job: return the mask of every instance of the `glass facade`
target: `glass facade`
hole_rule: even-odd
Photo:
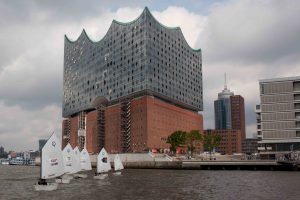
[[[148,92],[192,110],[199,111],[203,109],[202,90],[202,65],[201,50],[194,50],[188,44],[179,28],[169,28],[162,25],[153,17],[146,7],[142,14],[135,20],[129,23],[121,23],[114,20],[105,36],[102,40],[96,42],[91,40],[87,35],[84,30],[76,41],[72,41],[65,37],[64,61],[63,104],[63,117],[68,117],[79,112],[93,108],[93,102],[97,97],[101,96],[112,102],[125,97],[144,91]]]
[[[227,90],[226,80],[225,78],[225,85],[223,90],[221,91],[223,92],[218,93],[218,100],[215,100],[214,103],[215,125],[215,129],[230,129],[232,128],[231,111],[231,102],[230,97],[234,95],[235,94],[228,89]]]
[[[215,101],[214,101],[215,119],[215,129],[231,129],[232,125],[231,124],[231,108],[230,99],[220,99]]]

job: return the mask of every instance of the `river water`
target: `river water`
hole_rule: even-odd
[[[74,200],[81,199],[93,200],[104,199],[139,199],[143,200],[166,199],[193,199],[242,200],[265,200],[269,199],[296,200],[300,200],[300,172],[268,171],[224,171],[178,170],[154,170],[130,169],[124,170],[122,176],[115,176],[111,175],[105,180],[94,180],[92,171],[87,179],[83,179],[71,180],[71,184],[60,184],[56,191],[46,192],[37,192],[33,190],[33,185],[36,183],[39,176],[39,167],[21,166],[10,166],[0,165],[0,199],[70,199]]]

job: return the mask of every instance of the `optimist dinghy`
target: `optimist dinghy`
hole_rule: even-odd
[[[117,175],[121,175],[121,170],[125,169],[124,168],[124,167],[120,158],[118,154],[117,153],[114,159],[114,171],[116,171],[112,174]]]
[[[42,149],[41,156],[40,174],[40,178],[38,182],[33,188],[37,191],[51,191],[56,190],[58,185],[57,183],[53,183],[47,182],[47,180],[56,178],[57,177],[61,176],[64,172],[63,160],[60,142],[56,135],[53,133],[46,143]]]
[[[105,149],[103,147],[102,149],[98,155],[97,158],[97,171],[94,177],[94,179],[103,179],[108,176],[108,173],[111,169],[110,161],[107,153]]]

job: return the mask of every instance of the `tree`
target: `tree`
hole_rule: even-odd
[[[178,130],[180,131],[176,131],[174,132],[169,136],[168,136],[166,144],[167,143],[171,145],[170,150],[172,151],[176,151],[176,148],[181,146],[185,144],[186,140],[186,134],[187,136],[186,132],[182,131]]]
[[[197,142],[201,142],[203,139],[202,134],[198,131],[200,130],[193,130],[189,132],[188,131],[186,138],[186,144],[188,148],[189,151],[191,151],[191,157],[193,154],[193,152],[195,148]]]
[[[204,135],[203,141],[204,145],[204,149],[208,150],[210,154],[210,161],[211,159],[211,153],[213,149],[219,146],[222,139],[222,136],[217,134],[207,134],[209,135]]]

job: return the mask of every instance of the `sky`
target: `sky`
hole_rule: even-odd
[[[95,40],[100,40],[105,34],[113,19],[123,22],[128,22],[138,17],[146,5],[157,20],[167,26],[180,26],[186,39],[192,48],[202,48],[204,108],[203,115],[205,129],[214,128],[214,115],[213,102],[224,86],[224,73],[227,72],[227,84],[230,90],[237,94],[242,95],[245,99],[246,123],[247,137],[252,137],[256,130],[254,106],[259,103],[259,89],[258,80],[269,78],[295,76],[300,76],[300,1],[294,0],[190,0],[176,0],[172,1],[148,0],[119,1],[113,0],[108,1],[92,0],[54,0],[48,1],[30,0],[22,1],[0,0],[0,130],[0,146],[4,146],[5,150],[36,150],[38,146],[38,140],[48,137],[54,130],[59,136],[61,132],[62,113],[61,109],[62,103],[64,40],[65,33],[70,39],[76,39],[84,28],[90,37]]]

